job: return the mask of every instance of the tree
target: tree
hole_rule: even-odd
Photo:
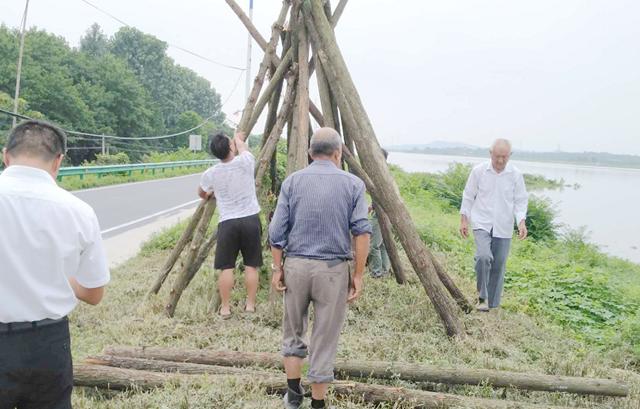
[[[100,27],[97,23],[94,23],[86,32],[80,41],[80,51],[94,57],[101,57],[109,52],[108,48],[109,46],[107,36],[102,31]]]

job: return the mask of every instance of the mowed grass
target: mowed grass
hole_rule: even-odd
[[[640,375],[625,367],[625,359],[618,354],[609,354],[583,341],[576,340],[573,334],[541,317],[531,316],[512,308],[462,317],[469,335],[463,340],[448,339],[432,306],[414,275],[410,273],[411,281],[401,287],[390,278],[380,280],[366,279],[364,296],[349,309],[338,352],[338,356],[352,359],[426,363],[444,366],[498,369],[533,373],[614,378],[631,384],[632,395],[624,399],[588,397],[557,393],[525,392],[481,386],[412,385],[401,381],[389,382],[395,386],[419,387],[480,397],[503,398],[515,401],[592,408],[640,408]],[[163,310],[174,275],[170,276],[159,295],[146,300],[146,293],[154,280],[182,226],[177,226],[153,239],[139,255],[112,272],[112,280],[103,303],[97,307],[81,306],[71,315],[74,360],[78,364],[88,355],[99,354],[105,345],[162,346],[278,353],[280,345],[281,303],[268,304],[268,274],[262,270],[258,311],[253,317],[241,313],[244,297],[241,276],[237,279],[232,320],[223,321],[208,307],[215,290],[214,276],[210,259],[185,292],[173,319],[165,317]],[[79,388],[74,393],[74,408],[281,408],[281,397],[268,395],[249,378],[202,376],[148,392],[107,393]],[[469,250],[465,257],[447,259],[454,279],[471,299],[474,292],[474,284],[468,271],[457,266],[470,265],[472,254],[470,244],[464,243]],[[414,214],[420,228],[439,223],[434,215],[438,203],[424,205],[425,213]],[[355,399],[336,401],[339,408],[372,408]],[[507,294],[507,302],[515,302],[514,294]],[[405,408],[401,403],[388,408]]]

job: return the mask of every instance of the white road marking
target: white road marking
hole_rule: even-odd
[[[129,222],[115,226],[100,232],[103,235],[110,233],[114,231],[120,230],[133,225],[152,219],[174,211],[181,209],[200,202],[201,199],[197,199],[195,200],[178,205],[171,208],[160,211]]]

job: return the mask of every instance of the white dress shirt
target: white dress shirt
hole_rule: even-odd
[[[464,190],[460,213],[467,216],[471,221],[473,229],[481,229],[492,233],[493,237],[500,238],[511,238],[514,230],[514,219],[517,224],[526,218],[528,202],[528,195],[525,185],[523,175],[516,167],[509,163],[502,172],[496,173],[490,161],[475,166],[471,171]]]
[[[97,288],[107,284],[110,277],[97,218],[91,207],[57,185],[51,175],[43,170],[31,167],[14,165],[9,167],[0,174],[0,299],[0,323],[35,321],[48,318],[55,319],[63,317],[72,311],[78,302],[68,281],[69,277],[75,277],[79,284],[86,288]]]
[[[228,162],[216,164],[202,174],[200,188],[207,193],[214,192],[219,212],[219,222],[255,215],[261,211],[256,194],[254,173],[255,159],[251,152],[245,151]]]

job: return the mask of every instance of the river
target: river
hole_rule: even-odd
[[[640,264],[640,218],[633,212],[638,211],[640,200],[640,169],[629,169],[518,161],[510,161],[524,173],[543,175],[551,179],[563,179],[567,185],[579,184],[580,188],[566,187],[564,189],[536,191],[532,193],[549,197],[555,205],[558,211],[557,221],[568,227],[575,229],[583,226],[587,229],[589,241],[596,244],[606,253]],[[409,172],[443,172],[453,162],[476,164],[486,159],[454,156],[448,156],[390,152],[388,162],[397,165]]]

